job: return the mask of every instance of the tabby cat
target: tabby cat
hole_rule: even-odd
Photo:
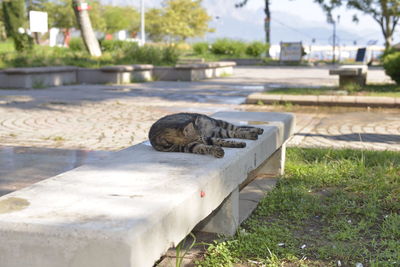
[[[163,117],[154,123],[150,129],[149,134],[149,139],[152,146],[158,151],[171,152],[184,152],[200,154],[209,154],[215,157],[220,158],[224,156],[224,150],[220,147],[227,147],[242,148],[246,146],[246,142],[228,141],[220,138],[235,138],[257,140],[259,135],[263,133],[263,129],[249,126],[236,126],[225,121],[214,119],[203,114],[191,113],[178,113]]]

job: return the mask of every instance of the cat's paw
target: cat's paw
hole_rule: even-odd
[[[224,157],[224,150],[220,147],[214,147],[212,150],[212,155],[217,158],[221,158]]]
[[[238,142],[237,145],[238,148],[242,148],[246,147],[246,143],[244,142]]]
[[[258,138],[258,134],[256,133],[251,132],[251,134],[250,132],[247,136],[247,139],[253,140],[257,140]]]
[[[263,134],[264,130],[265,129],[259,128],[257,128],[257,134],[259,135]]]

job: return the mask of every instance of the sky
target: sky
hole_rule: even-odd
[[[332,42],[333,26],[327,23],[325,15],[319,5],[310,0],[271,0],[271,38],[273,44],[277,44],[282,41],[302,41],[303,43],[310,44],[314,38],[317,44],[328,44]],[[233,5],[241,0],[203,0],[203,5],[209,14],[214,18],[209,25],[217,30],[201,39],[207,41],[222,37],[226,37],[245,40],[255,40],[264,41],[264,36],[263,21],[265,16],[263,12],[265,1],[261,0],[248,0],[248,4],[242,8],[235,8]],[[355,41],[357,45],[362,45],[371,40],[377,40],[379,44],[383,44],[383,37],[379,26],[370,16],[362,14],[353,10],[348,10],[344,7],[334,12],[334,19],[340,14],[340,19],[337,25],[337,33],[339,37],[339,42],[346,45],[352,45]],[[102,0],[105,2],[114,4],[139,6],[141,0]],[[162,0],[145,0],[145,4],[146,8],[153,7],[160,7]],[[395,34],[395,38],[394,43],[400,42],[400,33],[398,29]],[[354,14],[357,14],[360,20],[358,24],[351,21]]]

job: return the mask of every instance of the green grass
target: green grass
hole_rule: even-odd
[[[209,247],[204,260],[198,262],[198,266],[232,266],[242,264],[237,266],[260,266],[264,264],[268,266],[338,266],[338,261],[343,266],[353,266],[357,263],[361,263],[365,266],[400,266],[400,153],[390,152],[290,148],[287,155],[286,174],[279,182],[274,190],[261,201],[255,212],[233,238],[217,241]]]
[[[375,96],[383,96],[400,97],[400,85],[392,84],[371,84],[360,88],[356,88],[348,87],[345,91],[350,95]],[[279,88],[275,89],[265,92],[267,94],[275,94],[298,95],[330,95],[334,94],[339,88],[331,87],[301,88],[292,88]]]
[[[15,51],[13,42],[10,40],[6,40],[8,41],[0,42],[0,53],[8,53],[13,52]]]

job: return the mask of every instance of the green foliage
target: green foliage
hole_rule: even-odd
[[[224,38],[216,40],[212,45],[211,50],[214,54],[220,55],[224,55],[235,56],[239,57],[245,54],[246,46],[245,42]]]
[[[141,47],[137,46],[132,46],[125,50],[123,54],[124,59],[121,60],[128,62],[134,62],[142,64],[165,65],[172,65],[176,64],[179,56],[179,52],[176,48],[172,46],[164,47],[159,47],[146,45]]]
[[[231,254],[230,248],[231,242],[216,242],[214,243],[209,245],[207,249],[207,251],[208,257],[207,257],[201,262],[197,262],[197,266],[200,267],[212,267],[216,266],[225,267],[233,266],[233,264],[235,261],[234,257]]]
[[[387,75],[391,77],[399,86],[400,84],[400,52],[395,52],[385,57],[383,62],[383,66]]]
[[[106,5],[101,8],[101,13],[103,18],[105,22],[105,26],[104,31],[107,33],[114,33],[121,30],[137,31],[139,30],[140,22],[139,14],[137,10],[131,7],[125,6],[124,7],[120,6],[114,6]]]
[[[234,238],[211,244],[204,261],[198,262],[199,266],[234,266],[241,263],[246,264],[251,261],[257,265],[276,266],[337,266],[339,260],[342,266],[354,266],[359,262],[366,266],[394,266],[400,261],[400,206],[399,202],[400,182],[400,152],[393,152],[290,148],[287,152],[286,175],[280,179],[277,185],[259,204],[255,212]]]
[[[400,51],[392,47],[386,49],[385,50],[381,56],[380,55],[381,60],[384,60],[386,57],[387,56],[396,52],[398,52]]]
[[[82,38],[71,38],[69,45],[70,50],[75,51],[86,51],[86,49],[83,41]]]
[[[202,55],[205,54],[209,52],[209,44],[206,42],[199,42],[194,44],[193,43],[192,49],[193,47],[193,51],[198,55]]]
[[[175,65],[181,52],[173,46],[164,47],[146,46],[140,47],[135,43],[125,42],[125,44],[114,50],[107,50],[101,57],[95,58],[88,55],[84,47],[81,39],[73,39],[71,45],[73,49],[69,48],[35,46],[34,51],[18,52],[11,52],[7,50],[0,52],[0,68],[23,67],[58,66],[71,65],[71,66],[88,67],[94,68],[108,65],[129,64],[143,64],[166,65]]]
[[[340,90],[339,92],[337,87],[316,87],[312,88],[308,87],[288,87],[278,88],[266,91],[265,94],[272,94],[295,95],[326,95],[361,94],[367,96],[381,96],[396,97],[400,97],[400,86],[393,84],[369,84],[361,87],[355,84],[348,84],[344,89],[348,91]]]
[[[49,1],[43,4],[42,10],[48,12],[48,18],[50,27],[65,28],[69,28],[78,27],[75,15],[72,6],[71,0],[57,0],[55,1]]]
[[[157,41],[163,40],[172,41],[182,41],[192,37],[202,37],[206,33],[212,31],[208,26],[208,24],[211,18],[206,11],[201,5],[202,0],[165,0],[163,9],[150,9],[146,14],[146,31],[152,40]]]
[[[29,34],[19,32],[19,29],[25,29],[27,21],[25,5],[25,0],[11,0],[13,1],[7,0],[2,2],[2,6],[4,19],[4,23],[7,34],[9,36],[13,39],[16,50],[21,51],[31,50],[33,47],[33,38],[28,35]]]
[[[102,51],[106,52],[121,51],[128,49],[133,46],[136,47],[139,45],[136,43],[118,40],[101,40],[100,43]]]
[[[246,54],[253,57],[259,57],[269,49],[269,46],[264,43],[258,41],[254,41],[254,42],[249,43],[246,48]]]

